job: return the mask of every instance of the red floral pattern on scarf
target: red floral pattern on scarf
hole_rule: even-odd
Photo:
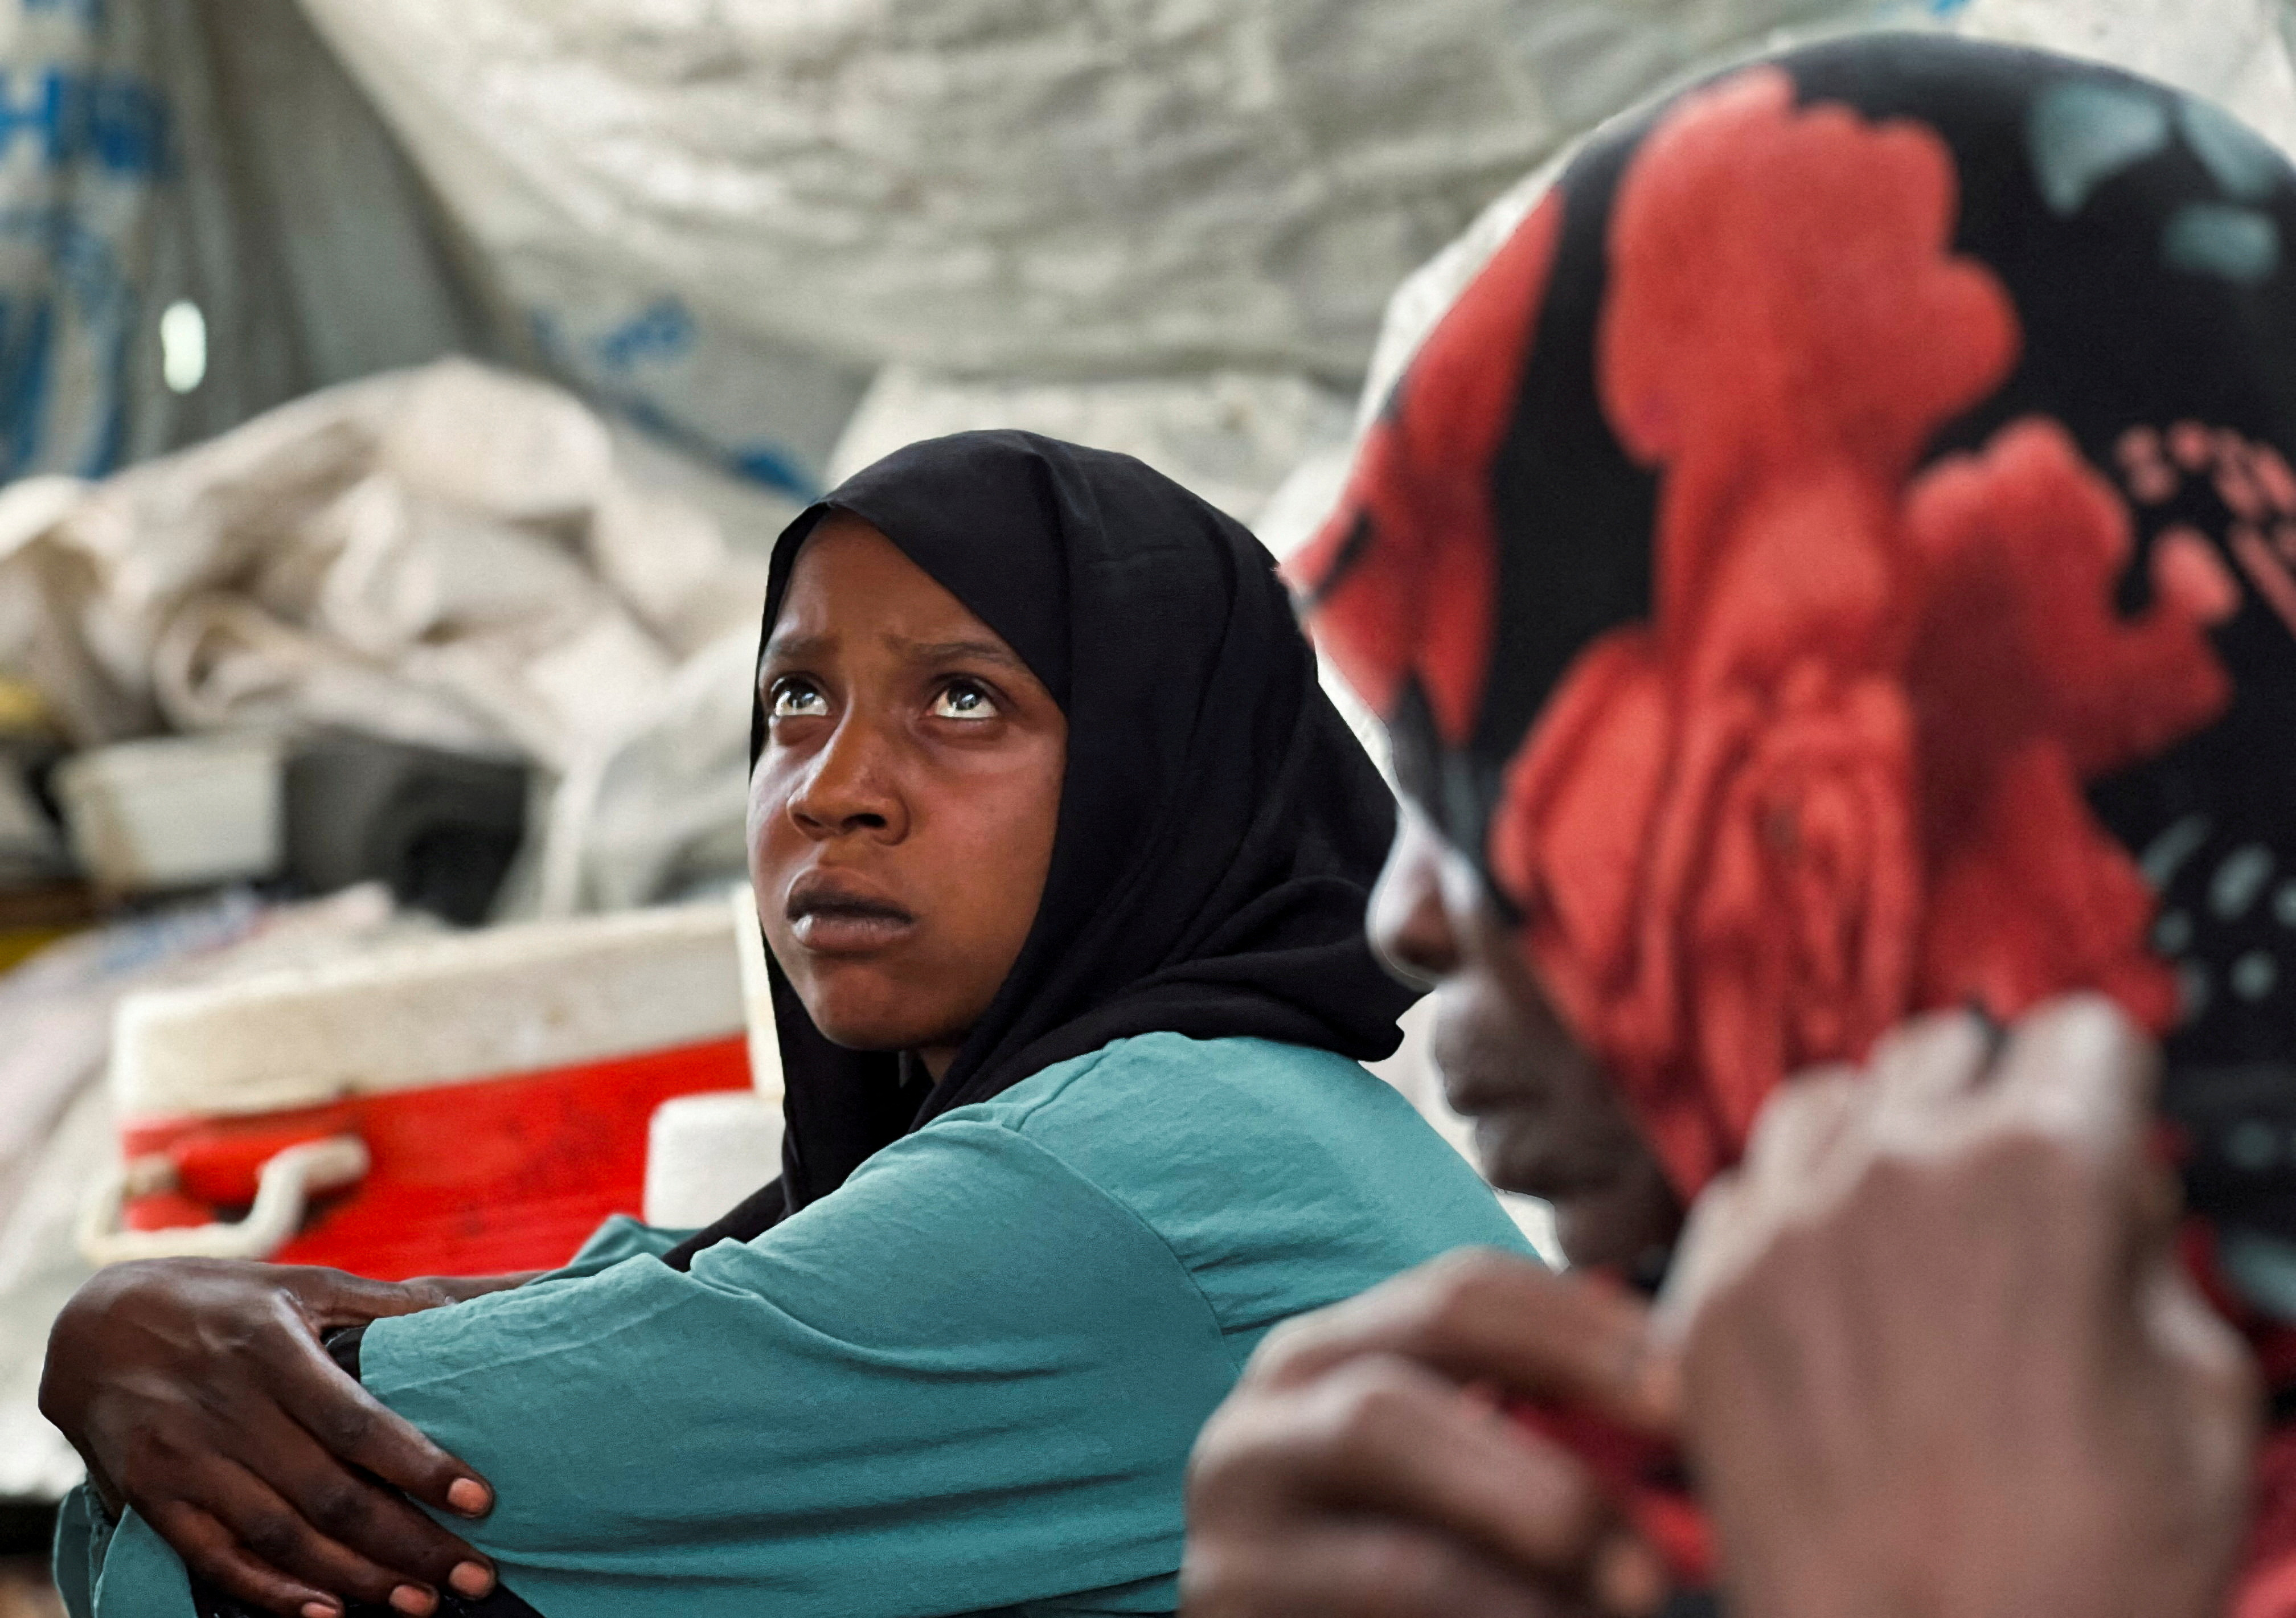
[[[2123,615],[2114,599],[2136,545],[2129,508],[2054,421],[2014,421],[1976,451],[1920,464],[1939,430],[1994,392],[2013,367],[2021,334],[2008,293],[1987,267],[1950,250],[1959,201],[1953,152],[1933,130],[1825,104],[1800,108],[1785,73],[1758,68],[1677,102],[1631,159],[1612,206],[1596,365],[1601,405],[1623,447],[1660,476],[1651,620],[1599,636],[1570,662],[1508,768],[1485,851],[1547,989],[1624,1089],[1677,1187],[1689,1195],[1737,1156],[1767,1094],[1798,1066],[1856,1056],[1909,1012],[1974,1001],[2005,1019],[2059,991],[2102,989],[2158,1031],[2175,1019],[2176,983],[2144,940],[2155,902],[2133,862],[2087,809],[2084,784],[2164,750],[2213,721],[2232,693],[2204,631],[2242,609],[2243,592],[2213,540],[2179,523],[2152,540],[2147,609]],[[1562,203],[1552,196],[1437,328],[1392,414],[1370,437],[1341,513],[1294,571],[1320,589],[1318,633],[1342,670],[1383,714],[1415,677],[1448,747],[1472,737],[1482,700],[1501,549],[1488,496],[1552,266]],[[2259,598],[2296,629],[2296,477],[2275,450],[2193,421],[2128,430],[2112,454],[2136,501],[2158,506],[2190,478],[2211,478],[2234,517],[2228,548]],[[2296,1425],[2275,1433],[2259,1465],[2259,1506],[2234,1618],[2296,1618]],[[2219,1286],[2218,1307],[2249,1329],[2274,1386],[2296,1383],[2296,1333],[2262,1323]],[[2206,1228],[2194,1228],[2195,1275],[2214,1285]]]
[[[1798,1066],[1855,1056],[1909,1011],[1975,999],[2005,1019],[2070,988],[2103,989],[2157,1031],[2173,1020],[2175,982],[2144,942],[2152,900],[2132,861],[2086,808],[2082,783],[2156,752],[2210,720],[2230,696],[2204,633],[2230,586],[2212,552],[2176,546],[2156,554],[2154,604],[2132,619],[2115,611],[2112,590],[2135,543],[2127,508],[2053,422],[2013,423],[1980,452],[1912,471],[1939,426],[1992,391],[2013,365],[2019,333],[2008,296],[1984,266],[1949,253],[1957,190],[1950,150],[1919,125],[1867,122],[1838,105],[1797,110],[1785,76],[1759,69],[1685,101],[1648,139],[1623,180],[1611,222],[1611,284],[1598,344],[1603,404],[1622,442],[1661,472],[1653,620],[1601,637],[1576,659],[1511,768],[1488,850],[1495,875],[1526,910],[1525,942],[1565,1014],[1619,1078],[1676,1185],[1689,1194],[1736,1156],[1768,1090]]]
[[[1390,713],[1405,677],[1416,674],[1443,741],[1464,745],[1473,727],[1493,639],[1497,545],[1489,474],[1505,435],[1552,265],[1561,221],[1560,194],[1551,194],[1511,236],[1415,357],[1403,387],[1408,400],[1374,426],[1358,453],[1342,508],[1349,517],[1326,528],[1286,569],[1295,579],[1331,579],[1347,559],[1343,587],[1318,606],[1323,643],[1345,678],[1379,712]],[[1359,521],[1371,522],[1380,541],[1360,556],[1346,557]]]

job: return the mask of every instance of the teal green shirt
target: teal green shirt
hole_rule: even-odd
[[[873,1156],[837,1192],[747,1244],[719,1244],[681,1275],[653,1258],[673,1238],[622,1222],[605,1229],[572,1269],[511,1292],[372,1325],[361,1348],[365,1385],[495,1484],[498,1506],[482,1524],[453,1526],[497,1561],[505,1583],[549,1618],[888,1618],[1010,1610],[1029,1614],[1171,1613],[1183,1538],[1183,1469],[1193,1439],[1268,1329],[1463,1244],[1529,1249],[1482,1181],[1389,1086],[1343,1057],[1265,1041],[1149,1034],[1054,1066],[985,1103],[956,1109]],[[181,1565],[133,1512],[112,1532],[83,1493],[68,1504],[57,1546],[58,1580],[75,1618],[189,1618]]]

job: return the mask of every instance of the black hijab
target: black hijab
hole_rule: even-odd
[[[1395,1021],[1414,997],[1379,968],[1364,937],[1364,908],[1393,829],[1391,797],[1325,694],[1270,556],[1241,525],[1136,460],[1014,431],[961,434],[910,446],[851,478],[787,528],[774,552],[764,621],[769,637],[800,547],[825,514],[839,510],[865,520],[1004,639],[1046,686],[1068,719],[1068,753],[1054,853],[1036,922],[999,993],[937,1085],[906,1055],[841,1049],[818,1032],[777,965],[768,964],[786,1088],[783,1176],[668,1255],[676,1268],[718,1240],[750,1238],[839,1187],[867,1156],[952,1108],[988,1099],[1046,1067],[1129,1035],[1168,1031],[1199,1039],[1256,1036],[1377,1060],[1400,1042]],[[764,744],[763,704],[752,708],[752,763]]]

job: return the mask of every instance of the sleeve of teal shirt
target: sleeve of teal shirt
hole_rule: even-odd
[[[490,1479],[500,1503],[485,1523],[461,1530],[501,1562],[505,1581],[550,1618],[735,1614],[894,1615],[973,1612],[1167,1577],[1178,1562],[1181,1458],[1238,1369],[1210,1307],[1161,1237],[1046,1149],[996,1123],[948,1120],[882,1152],[838,1194],[749,1244],[721,1244],[683,1276],[648,1258],[372,1326],[362,1352],[368,1387]]]
[[[94,1610],[94,1589],[112,1528],[97,1505],[89,1486],[84,1482],[69,1492],[59,1506],[52,1550],[52,1573],[59,1595],[71,1618],[87,1618]]]
[[[630,1257],[643,1255],[661,1256],[693,1233],[688,1230],[651,1227],[624,1214],[610,1216],[588,1238],[562,1269],[550,1273],[549,1278],[594,1275]]]
[[[71,1618],[111,1618],[117,1614],[190,1614],[192,1597],[179,1561],[146,1523],[131,1511],[115,1526],[85,1483],[68,1493],[59,1510],[52,1561],[58,1590]],[[683,1240],[687,1231],[652,1228],[619,1214],[604,1222],[564,1269],[548,1277],[554,1280],[592,1275],[634,1255],[659,1256]]]
[[[193,1609],[188,1577],[179,1558],[132,1509],[113,1525],[85,1482],[69,1493],[60,1507],[53,1565],[58,1591],[70,1618],[193,1618]]]
[[[1121,1587],[1168,1578],[1179,1557],[1179,1468],[1195,1433],[1239,1368],[1195,1283],[1153,1230],[1045,1149],[998,1124],[947,1121],[880,1153],[840,1193],[749,1244],[721,1244],[683,1276],[648,1256],[370,1326],[361,1355],[368,1388],[488,1477],[499,1503],[484,1523],[453,1526],[499,1561],[505,1582],[549,1618],[878,1615],[964,1613]],[[90,1534],[80,1549],[94,1618],[184,1618],[190,1611],[182,1567],[132,1512],[104,1546]]]
[[[494,1480],[502,1503],[483,1524],[455,1526],[501,1560],[508,1583],[551,1618],[612,1614],[901,1615],[1008,1608],[1073,1614],[1170,1612],[1181,1536],[1180,1471],[1196,1431],[1272,1321],[1336,1300],[1463,1242],[1521,1243],[1474,1173],[1376,1080],[1337,1058],[1250,1041],[1197,1042],[1152,1035],[898,1142],[830,1198],[749,1244],[721,1244],[683,1277],[655,1261],[665,1235],[627,1223],[603,1229],[570,1269],[472,1304],[375,1323],[362,1358],[367,1385]],[[106,1549],[94,1524],[78,1556],[100,1618],[185,1618],[181,1570],[131,1513]],[[1190,1106],[1168,1105],[1177,1072],[1194,1084]]]

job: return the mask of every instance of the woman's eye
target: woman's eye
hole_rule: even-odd
[[[803,681],[785,679],[775,682],[770,692],[769,717],[775,719],[825,716],[827,707],[825,696],[816,688]]]
[[[934,718],[962,719],[983,719],[996,716],[998,710],[987,690],[976,682],[959,680],[946,686],[936,698],[930,711]]]

